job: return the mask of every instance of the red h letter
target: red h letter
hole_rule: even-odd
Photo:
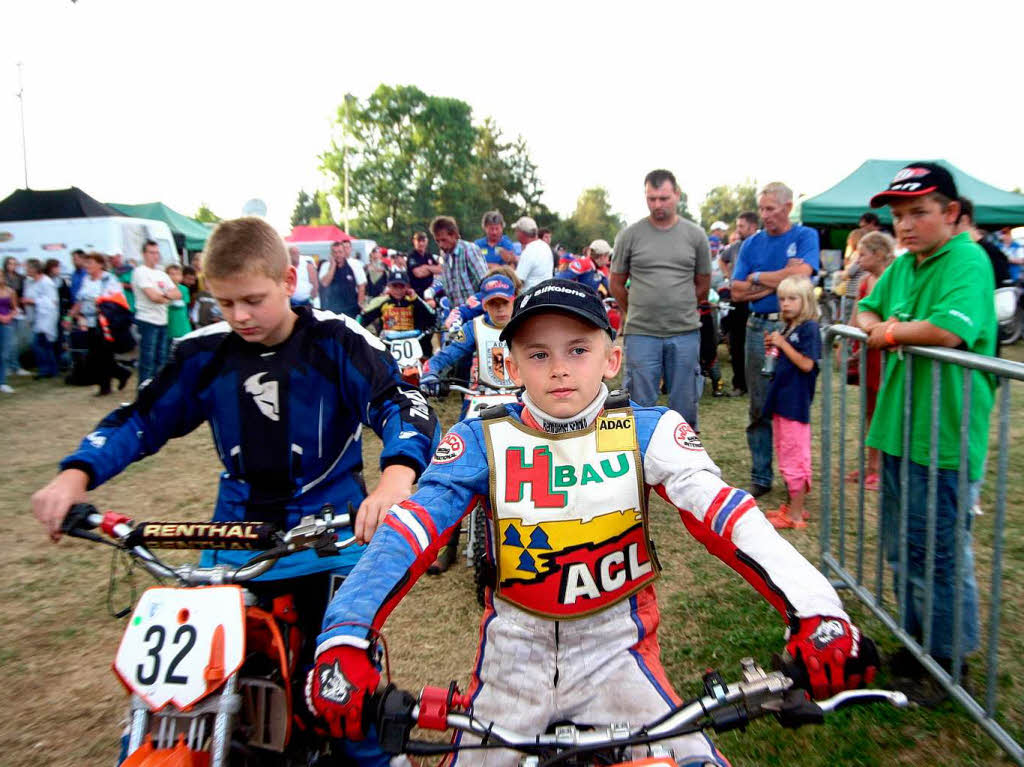
[[[551,488],[552,476],[552,457],[548,447],[542,446],[533,448],[533,464],[524,466],[524,448],[508,448],[506,452],[506,477],[505,502],[519,502],[522,498],[522,488],[525,483],[531,486],[531,496],[534,506],[541,508],[562,508],[566,506],[567,493],[563,491],[553,492]]]

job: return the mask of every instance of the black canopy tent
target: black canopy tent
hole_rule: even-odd
[[[98,201],[77,187],[65,189],[40,191],[28,189],[18,189],[0,202],[0,221],[18,221],[109,216],[122,216],[123,214],[111,207]]]

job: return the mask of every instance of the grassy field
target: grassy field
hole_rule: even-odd
[[[7,534],[0,563],[0,666],[8,703],[0,724],[0,766],[113,764],[125,709],[124,691],[109,669],[124,622],[108,617],[107,595],[110,561],[106,550],[76,540],[50,544],[28,511],[28,496],[51,476],[56,464],[115,402],[91,397],[91,390],[14,380],[18,394],[0,399],[0,438],[7,454],[0,468],[0,519]],[[739,677],[739,658],[750,655],[764,662],[782,647],[782,626],[776,613],[743,581],[686,535],[675,511],[652,496],[651,517],[665,573],[658,586],[663,610],[661,642],[668,675],[684,697],[698,690],[700,674],[708,667],[719,668],[728,680]],[[933,710],[862,709],[838,713],[824,726],[791,733],[766,720],[754,723],[747,732],[722,735],[715,739],[734,765],[987,765],[1008,763],[988,736],[952,703]],[[478,632],[479,611],[474,601],[471,572],[460,564],[442,579],[423,578],[394,613],[386,628],[394,681],[410,690],[426,683],[467,682]],[[209,437],[202,429],[136,466],[93,494],[94,503],[141,519],[208,519],[214,498],[219,465]],[[1004,724],[1019,740],[1024,738],[1024,537],[1020,515],[1024,452],[1016,447],[1024,433],[1024,406],[1015,392],[1003,606],[1000,701]],[[745,487],[750,473],[744,432],[747,399],[705,399],[701,403],[702,440],[729,482]],[[992,513],[977,519],[976,537],[983,606],[987,610],[986,574],[991,562]],[[854,600],[846,599],[851,615],[888,651],[896,642]],[[806,531],[786,534],[811,561],[818,561],[818,526],[815,518]],[[372,435],[364,443],[371,483],[379,444]],[[438,408],[446,427],[456,418],[458,405],[454,397]],[[981,506],[993,507],[994,481],[988,481]],[[783,498],[777,488],[761,506],[774,509]],[[809,509],[819,508],[818,488],[811,495]],[[866,518],[873,520],[875,498],[869,498]],[[141,573],[136,582],[141,591],[149,580]],[[856,510],[856,496],[850,493],[847,508]],[[129,595],[121,593],[115,607],[123,607]],[[1019,346],[1009,356],[1024,359]]]

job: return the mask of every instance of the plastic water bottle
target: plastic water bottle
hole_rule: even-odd
[[[770,346],[765,351],[764,359],[761,371],[761,375],[769,378],[774,376],[776,370],[777,362],[779,355],[779,349],[775,346]]]

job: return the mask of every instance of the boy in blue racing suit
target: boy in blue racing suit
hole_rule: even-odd
[[[443,372],[458,365],[468,359],[475,358],[472,379],[469,383],[472,388],[481,387],[495,389],[516,387],[507,370],[507,344],[500,339],[500,333],[511,317],[513,303],[521,284],[511,269],[499,266],[483,280],[478,294],[483,312],[453,331],[446,346],[431,357],[426,366],[426,374],[420,379],[420,389],[436,397],[440,389],[440,377]],[[459,420],[465,417],[469,402],[465,399]]]
[[[184,436],[208,420],[223,469],[213,521],[252,520],[274,522],[286,530],[330,502],[342,513],[351,505],[358,510],[354,531],[362,543],[368,542],[380,519],[392,505],[408,497],[419,474],[425,469],[440,433],[437,419],[418,390],[402,383],[396,367],[381,343],[349,318],[288,305],[297,281],[282,240],[266,222],[253,218],[222,222],[210,237],[204,259],[208,288],[218,301],[225,320],[180,338],[169,363],[140,392],[136,402],[111,412],[61,464],[61,473],[32,497],[33,512],[56,540],[68,507],[133,463],[158,451],[168,439]],[[311,549],[282,559],[262,577],[266,588],[293,589],[297,599],[319,586],[321,613],[311,616],[315,626],[326,603],[329,574],[347,575],[366,548],[358,545],[332,557],[319,557]],[[361,430],[368,425],[383,440],[380,483],[367,497],[362,477]],[[203,554],[202,564],[239,566],[252,556],[250,552],[214,551]],[[364,748],[355,757],[365,763],[380,762],[383,755]]]
[[[601,379],[616,376],[621,363],[601,301],[593,291],[574,282],[549,279],[521,296],[501,336],[510,342],[510,372],[525,388],[522,405],[507,405],[455,425],[442,440],[416,494],[392,508],[364,557],[329,605],[306,692],[311,706],[337,736],[362,737],[364,701],[380,681],[368,653],[383,622],[432,560],[476,497],[483,497],[491,523],[487,543],[496,571],[495,586],[487,591],[478,655],[470,691],[473,715],[520,732],[543,732],[552,721],[647,723],[661,716],[679,703],[661,665],[657,633],[659,614],[653,583],[661,570],[648,537],[646,495],[652,489],[678,509],[686,529],[711,552],[738,572],[777,609],[789,628],[786,650],[807,669],[816,698],[871,680],[878,662],[873,643],[853,627],[829,581],[773,530],[747,492],[726,485],[689,424],[677,413],[663,407],[637,408],[622,395],[609,395]],[[666,742],[677,762],[686,765],[728,765],[704,734],[688,734]],[[517,756],[508,750],[459,751],[456,762],[514,765]]]

